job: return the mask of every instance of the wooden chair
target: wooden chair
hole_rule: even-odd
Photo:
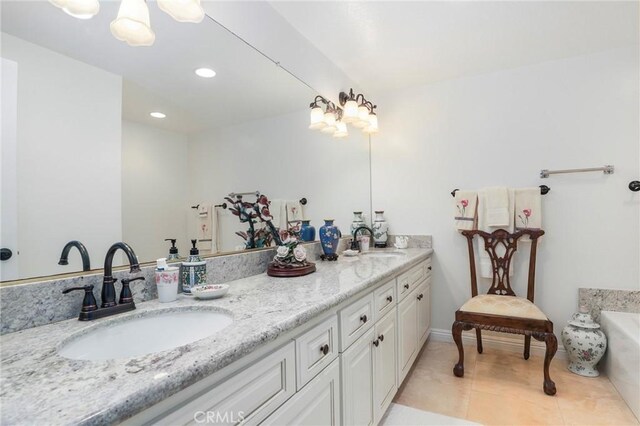
[[[556,387],[549,374],[550,363],[557,350],[557,339],[553,332],[553,324],[541,310],[534,305],[535,268],[537,239],[545,233],[541,230],[522,230],[512,234],[500,229],[490,233],[474,230],[461,232],[467,238],[470,263],[472,297],[455,314],[455,321],[452,326],[452,334],[459,353],[459,360],[452,370],[456,377],[464,377],[464,353],[462,341],[462,331],[476,329],[478,353],[482,353],[481,330],[485,330],[524,335],[524,358],[529,359],[531,337],[546,343],[546,350],[544,362],[544,377],[543,390],[548,395],[555,395]],[[509,271],[512,258],[517,249],[518,238],[529,235],[531,242],[529,265],[527,299],[517,297],[510,286]],[[483,238],[491,262],[493,277],[492,283],[486,295],[478,295],[473,239],[476,234]]]

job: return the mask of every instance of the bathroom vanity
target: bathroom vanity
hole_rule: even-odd
[[[69,320],[5,335],[0,338],[2,349],[2,424],[43,422],[93,424],[117,423],[140,424],[244,423],[249,424],[375,424],[379,422],[428,337],[430,324],[431,249],[408,249],[394,252],[386,251],[319,264],[317,272],[308,276],[289,279],[272,278],[262,274],[230,282],[230,293],[222,299],[203,302],[184,297],[171,304],[161,304],[156,300],[139,304],[137,311],[112,318],[99,319],[90,324]],[[232,324],[206,338],[172,349],[132,358],[85,361],[63,358],[57,351],[68,342],[88,332],[98,333],[133,316],[157,315],[161,310],[186,311],[205,309],[217,311],[233,317]]]

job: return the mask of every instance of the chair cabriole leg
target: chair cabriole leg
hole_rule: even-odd
[[[525,335],[524,342],[524,359],[527,360],[528,360],[530,356],[530,352],[531,336],[529,335]]]
[[[459,321],[455,321],[452,326],[452,335],[458,349],[459,357],[458,363],[454,366],[453,371],[454,375],[458,377],[464,377],[464,350],[462,342],[463,323]]]

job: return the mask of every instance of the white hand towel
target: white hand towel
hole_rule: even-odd
[[[295,224],[303,219],[303,211],[301,203],[297,200],[287,200],[286,203],[286,212],[287,220],[288,224]]]
[[[504,229],[511,233],[514,231],[514,217],[515,195],[513,189],[504,189],[507,193],[507,223],[503,226],[493,226],[488,223],[488,209],[490,204],[488,199],[491,188],[483,189],[478,192],[478,229],[490,233],[498,229]],[[477,249],[479,253],[479,262],[480,276],[484,278],[492,278],[493,276],[490,255],[486,252],[483,238],[479,238]],[[512,261],[509,273],[511,277],[513,274],[513,261]]]
[[[515,230],[530,229],[539,230],[542,226],[541,193],[539,187],[533,187],[531,188],[520,188],[515,190]],[[520,241],[530,241],[529,236],[524,236]]]
[[[198,238],[198,247],[203,254],[209,254],[212,249],[212,218],[214,209],[212,205],[200,204],[198,211],[198,215],[197,224],[198,228],[197,232]]]
[[[499,227],[508,226],[510,221],[509,208],[509,193],[506,187],[494,187],[485,189],[486,199],[485,209],[486,219],[486,224],[491,227]]]
[[[212,207],[211,216],[211,253],[213,254],[218,252],[220,247],[219,242],[219,228],[218,213],[219,215],[218,207]]]
[[[273,217],[272,222],[275,227],[279,229],[286,229],[286,203],[284,200],[276,199],[270,201],[269,209],[272,216]]]
[[[454,212],[455,228],[460,231],[463,230],[470,230],[475,229],[477,210],[477,200],[478,196],[476,191],[458,190],[455,192],[454,203]]]

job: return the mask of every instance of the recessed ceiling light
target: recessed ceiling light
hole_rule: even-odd
[[[166,115],[164,113],[160,112],[152,112],[151,111],[150,116],[155,118],[162,119],[166,117]]]
[[[200,68],[195,70],[196,75],[197,75],[204,78],[211,78],[215,76],[216,72],[213,70],[209,68]]]

